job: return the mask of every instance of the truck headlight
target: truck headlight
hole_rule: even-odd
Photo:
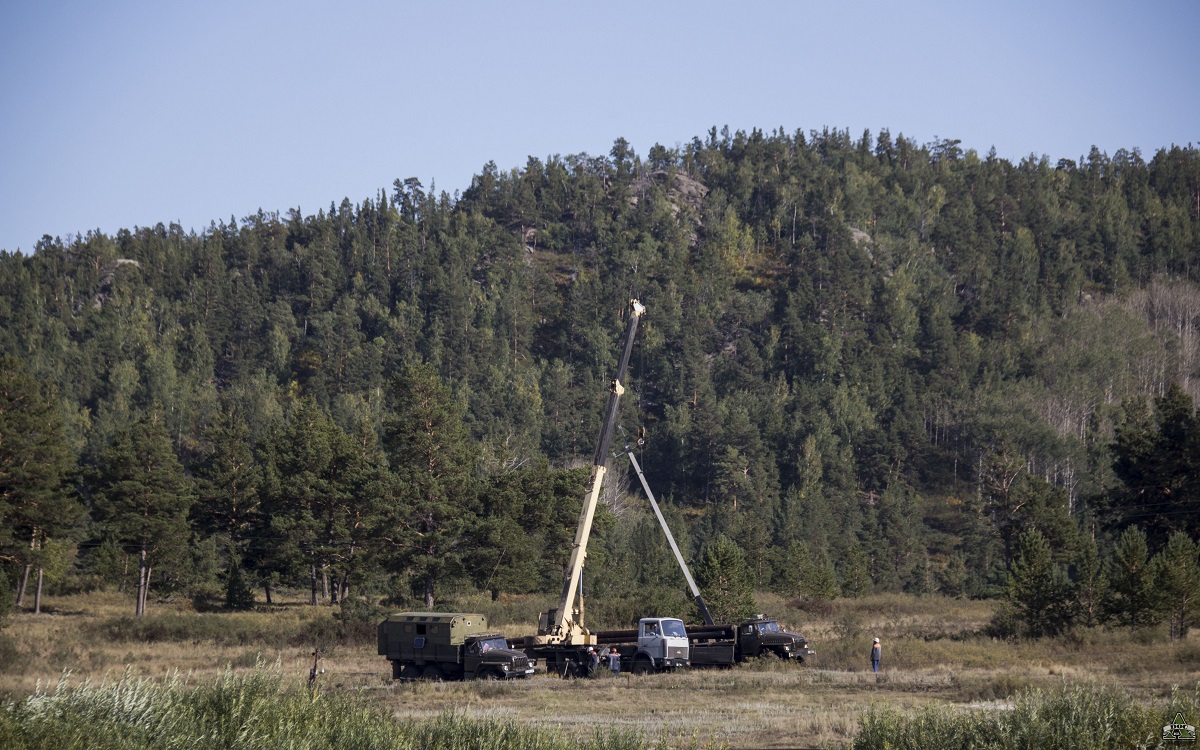
[[[504,671],[508,671],[510,667],[511,666],[507,664],[503,664],[502,667],[502,668]]]

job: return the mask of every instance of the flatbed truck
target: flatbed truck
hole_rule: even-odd
[[[801,635],[783,630],[775,619],[759,614],[735,624],[720,624],[690,625],[686,628],[689,640],[691,662],[693,667],[728,667],[753,658],[767,656],[800,663],[816,652],[808,648],[808,640]]]

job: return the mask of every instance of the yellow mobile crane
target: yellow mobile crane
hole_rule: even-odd
[[[541,615],[537,635],[504,641],[498,634],[450,633],[456,624],[486,629],[485,618],[477,614],[418,612],[395,614],[378,625],[379,653],[392,661],[394,679],[445,679],[487,676],[523,676],[531,672],[538,658],[545,658],[548,671],[577,676],[591,673],[589,650],[600,644],[616,648],[621,657],[621,670],[642,674],[689,665],[689,643],[682,619],[666,617],[642,617],[636,630],[591,632],[584,626],[581,578],[594,515],[603,483],[623,385],[638,324],[647,309],[637,300],[633,300],[618,367],[610,386],[610,394],[593,463],[589,490],[584,499],[558,608]],[[492,647],[490,654],[501,658],[483,659],[482,640]]]
[[[623,343],[622,354],[614,377],[610,384],[610,393],[591,472],[589,488],[584,500],[570,556],[558,608],[540,615],[538,635],[533,638],[533,646],[595,646],[596,640],[583,624],[583,606],[580,582],[593,520],[604,479],[611,440],[618,414],[620,398],[624,391],[623,380],[627,370],[638,325],[646,309],[637,299],[630,300],[631,310]]]
[[[580,584],[594,515],[603,483],[625,378],[638,324],[646,309],[637,299],[630,301],[631,309],[616,373],[610,385],[610,394],[595,453],[588,491],[584,499],[570,556],[558,607],[540,615],[538,635],[525,638],[526,653],[545,659],[549,671],[557,671],[566,676],[573,668],[578,672],[588,662],[588,650],[598,645],[616,645],[622,655],[622,667],[640,673],[677,668],[688,664],[688,644],[682,621],[675,618],[642,618],[637,631],[591,632],[584,626],[584,603]]]

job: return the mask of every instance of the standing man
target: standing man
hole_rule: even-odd
[[[881,656],[881,651],[880,638],[874,638],[870,656],[873,672],[878,673]]]
[[[619,675],[621,668],[621,657],[615,646],[612,646],[607,656],[611,672],[614,676]]]
[[[599,672],[600,656],[593,647],[588,647],[588,654],[587,677],[594,677],[598,676]]]

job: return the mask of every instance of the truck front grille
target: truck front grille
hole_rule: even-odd
[[[686,660],[688,657],[688,648],[684,646],[668,646],[666,654],[667,658],[680,659]]]

